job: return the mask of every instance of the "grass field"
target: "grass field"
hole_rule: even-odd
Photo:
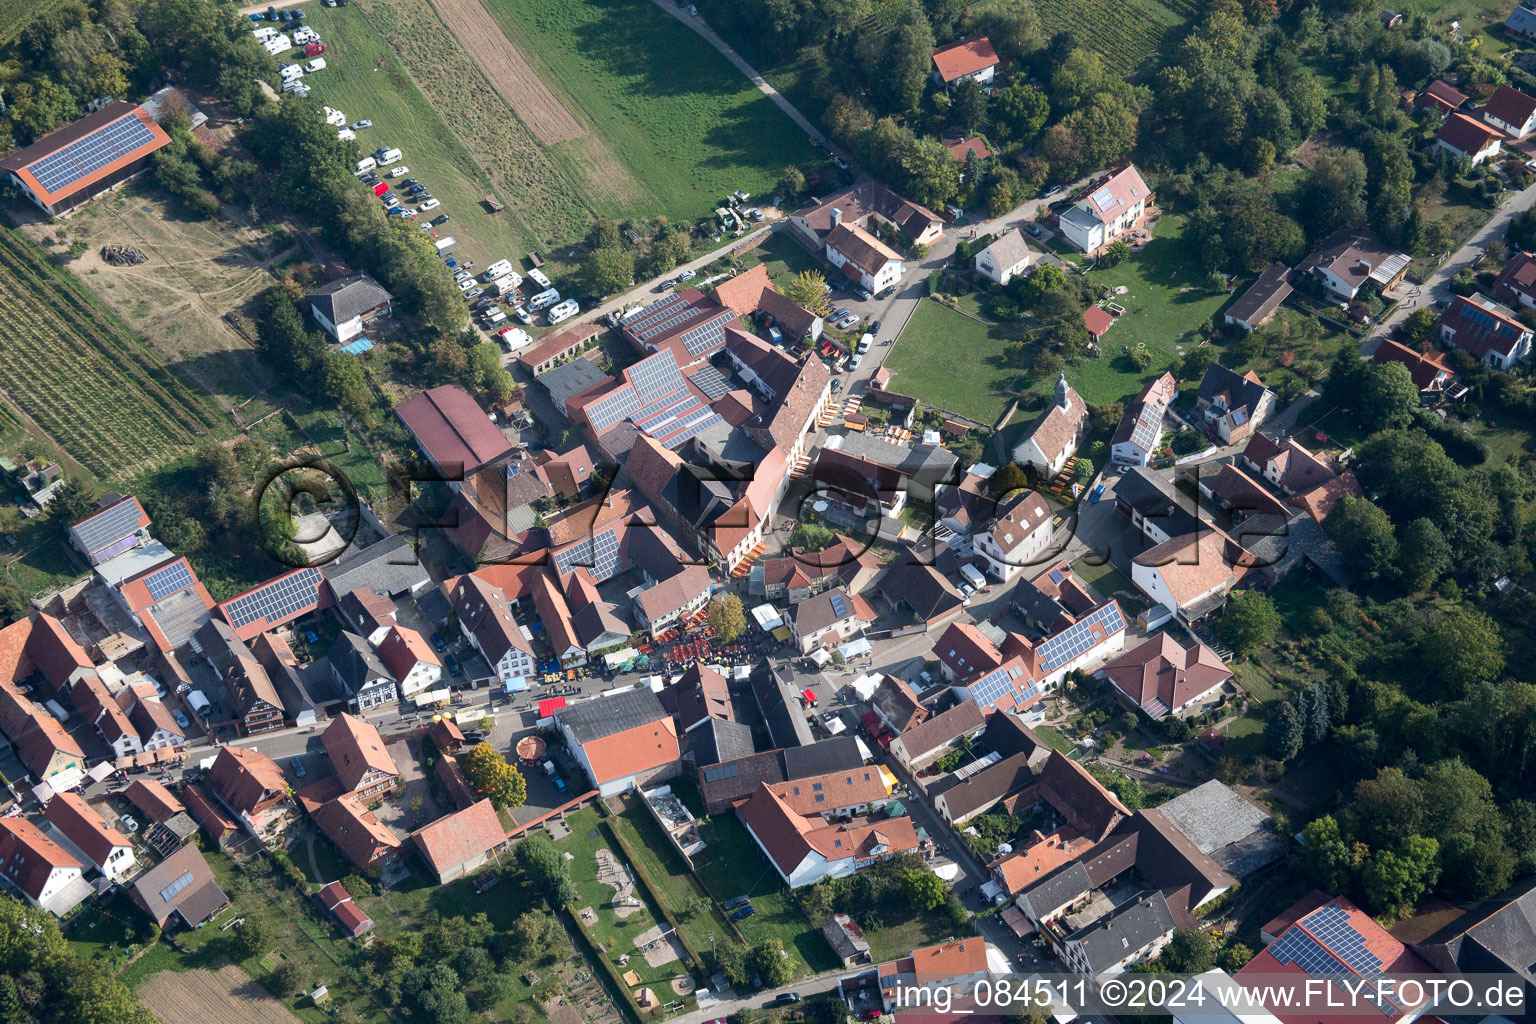
[[[308,78],[314,101],[341,110],[349,120],[371,119],[375,126],[358,132],[359,157],[384,144],[402,149],[410,174],[428,186],[452,220],[439,234],[455,236],[463,252],[483,266],[500,258],[514,259],[556,237],[569,237],[584,229],[585,212],[573,190],[475,69],[424,0],[371,0],[333,9],[309,4],[307,22],[325,39],[327,68]],[[494,192],[507,206],[501,214],[490,214],[480,201]],[[472,137],[485,146],[479,163],[463,141]],[[499,176],[489,170],[499,164],[504,170]]]
[[[50,265],[42,252],[14,230],[0,230],[0,388],[56,442],[90,471],[105,479],[117,479],[175,457],[200,439],[220,433],[225,425],[207,400],[194,393],[137,338],[95,304],[73,280]]]
[[[1005,392],[1023,372],[1006,364],[1002,352],[1010,340],[999,330],[991,329],[935,301],[921,300],[883,365],[894,371],[893,388],[900,393],[915,396],[931,407],[938,407],[991,425],[999,418],[1009,402]]]
[[[629,214],[666,214],[677,222],[708,216],[727,193],[740,188],[754,194],[769,192],[786,165],[806,165],[816,159],[806,136],[707,42],[647,0],[549,0],[535,5],[512,0],[486,0],[486,5],[525,58],[566,107],[600,136],[612,158],[635,177],[643,192],[631,198]]]
[[[313,99],[375,124],[359,133],[360,154],[385,144],[400,147],[413,176],[427,184],[453,219],[440,233],[451,233],[469,257],[483,264],[536,249],[559,258],[583,235],[593,216],[620,219],[664,216],[681,223],[707,216],[725,194],[739,187],[758,194],[770,188],[786,165],[810,160],[809,144],[801,132],[704,41],[644,0],[565,0],[532,7],[492,1],[485,5],[517,50],[579,125],[581,137],[541,145],[489,78],[507,88],[505,69],[480,67],[428,0],[360,0],[346,8],[314,8],[309,21],[326,41],[328,67],[310,78]],[[494,193],[506,208],[492,215],[479,201]]]

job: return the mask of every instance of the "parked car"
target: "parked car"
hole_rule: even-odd
[[[567,785],[564,779],[557,776],[553,779],[553,783],[558,792],[563,793],[567,792]]]
[[[359,178],[365,185],[372,186],[378,184],[380,180],[377,175],[370,172]]]
[[[444,664],[448,669],[451,676],[456,677],[463,675],[463,666],[454,654],[447,654],[444,658]]]
[[[410,187],[419,184],[419,180],[412,178],[406,178],[401,184],[402,187]]]
[[[439,226],[450,221],[450,217],[448,214],[444,213],[432,219],[429,223],[433,226]]]
[[[684,282],[692,279],[696,276],[696,272],[692,270],[685,270],[678,275],[677,280],[680,282]]]
[[[786,992],[779,995],[774,1001],[775,1005],[790,1005],[801,1001],[801,995],[793,992]]]
[[[353,130],[359,130],[369,128],[373,126],[373,122],[368,119],[362,119],[352,123],[350,126]]]
[[[419,211],[426,211],[434,209],[441,205],[440,201],[434,198],[429,198],[418,207]]]
[[[433,632],[429,638],[435,650],[439,653],[447,652],[447,645],[439,633]]]
[[[732,910],[750,903],[750,896],[740,895],[727,900],[723,904],[724,909],[728,910]]]
[[[854,294],[860,299],[866,301],[870,300],[873,296],[869,291],[861,286],[857,286],[853,288]]]
[[[755,907],[749,904],[742,907],[731,914],[731,921],[741,921],[755,913]]]
[[[189,728],[189,721],[185,713],[178,708],[173,708],[172,711],[173,718],[177,721],[178,725],[184,729]]]
[[[140,826],[136,819],[130,816],[125,815],[120,820],[125,831],[130,834],[136,832]]]
[[[409,173],[409,168],[403,164],[390,169],[389,173],[389,177],[394,178],[400,177]]]
[[[300,778],[304,778],[307,773],[300,757],[296,756],[290,759],[290,765],[296,777]]]
[[[842,307],[834,307],[831,311],[830,316],[834,323],[850,315],[850,311],[846,308]]]
[[[868,325],[868,332],[877,336],[880,330],[882,321],[878,319],[873,319]]]
[[[479,287],[475,287],[468,292],[466,292],[464,297],[468,300],[478,299],[485,294],[485,290]]]
[[[473,276],[468,271],[462,270],[457,270],[453,276],[456,283],[461,282],[470,278]]]
[[[513,311],[513,316],[521,323],[526,325],[532,323],[533,319],[529,311],[523,305],[517,305]]]
[[[859,323],[860,317],[854,314],[850,314],[837,322],[836,325],[840,330],[847,331]]]
[[[831,382],[831,390],[835,392],[841,389],[842,385],[841,381],[837,379],[833,379]]]
[[[466,293],[474,288],[475,284],[472,278],[459,282],[459,286],[461,293]]]

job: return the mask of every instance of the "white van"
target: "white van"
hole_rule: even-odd
[[[481,275],[481,280],[488,283],[499,277],[512,273],[512,266],[508,260],[503,259],[495,262],[488,267]]]
[[[279,70],[280,76],[284,81],[291,81],[302,77],[304,73],[303,69],[297,64],[282,65]]]
[[[530,311],[539,312],[560,302],[561,297],[558,291],[552,288],[536,294],[528,301],[527,306]]]
[[[366,157],[357,162],[356,167],[357,174],[366,174],[376,169],[378,165],[376,160],[371,157]]]
[[[326,60],[322,57],[317,57],[309,62],[304,69],[309,73],[313,73],[326,68]]]
[[[553,326],[579,313],[580,307],[575,299],[567,299],[550,309],[548,315],[548,323]]]
[[[397,148],[382,148],[375,152],[375,156],[378,160],[380,164],[385,166],[399,162],[403,155],[401,150]]]
[[[549,279],[541,270],[535,268],[530,270],[528,276],[532,280],[541,287],[547,289],[551,287],[551,283]]]

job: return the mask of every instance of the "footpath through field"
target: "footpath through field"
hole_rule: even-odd
[[[824,134],[785,97],[780,93],[749,63],[727,43],[698,15],[690,15],[684,7],[662,0],[653,0],[657,6],[693,30],[718,50],[762,92],[816,142],[851,164],[851,156],[827,139]]]

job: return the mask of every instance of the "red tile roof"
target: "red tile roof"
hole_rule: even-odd
[[[145,158],[170,142],[170,137],[143,107],[119,101],[111,104],[98,111],[40,138],[24,149],[12,153],[0,162],[0,169],[12,171],[43,204],[52,205],[111,177],[137,161]],[[33,171],[38,162],[95,133],[107,131],[110,126],[136,118],[149,137],[143,142],[92,172],[62,185],[55,192],[46,188]]]
[[[489,799],[483,799],[466,809],[444,817],[412,834],[412,838],[423,857],[439,876],[483,855],[505,841],[506,834]]]
[[[26,818],[0,818],[0,872],[35,900],[40,896],[54,869],[84,867],[66,850]]]
[[[1379,364],[1394,362],[1401,363],[1407,367],[1416,386],[1422,391],[1428,390],[1435,386],[1443,375],[1448,376],[1453,373],[1443,355],[1437,352],[1426,353],[1417,351],[1391,339],[1382,339],[1372,355],[1373,363]]]
[[[394,410],[433,461],[450,473],[458,469],[467,475],[511,451],[512,446],[472,396],[461,385],[453,384],[430,389],[401,404]]]
[[[1197,641],[1190,647],[1184,647],[1169,633],[1163,632],[1105,665],[1102,671],[1110,681],[1140,707],[1147,708],[1157,702],[1161,704],[1161,713],[1169,712],[1230,678],[1233,673],[1213,651]]]
[[[374,922],[358,907],[339,880],[328,884],[316,893],[317,898],[337,919],[340,924],[355,938],[371,930]]]
[[[151,779],[135,779],[125,791],[124,796],[143,812],[152,822],[162,823],[174,814],[185,812],[187,808],[172,792],[159,782]]]
[[[1084,325],[1096,341],[1102,338],[1105,333],[1114,325],[1115,317],[1107,311],[1097,306],[1089,306],[1082,315]]]
[[[746,317],[757,310],[759,298],[765,288],[771,288],[766,264],[759,264],[750,270],[718,283],[715,288],[714,296],[717,301],[730,308],[740,317]]]
[[[1536,112],[1536,99],[1506,84],[1499,86],[1486,102],[1483,108],[1484,112],[1507,124],[1518,127],[1523,126]]]
[[[1455,110],[1467,102],[1469,98],[1467,94],[1446,82],[1442,80],[1436,80],[1423,90],[1419,97],[1421,101],[1432,101],[1432,105],[1443,111]]]
[[[377,729],[372,723],[344,712],[326,728],[320,737],[346,792],[356,790],[371,772],[381,772],[391,776],[399,776],[398,768],[387,752]]]
[[[586,742],[583,747],[595,779],[599,785],[648,771],[679,759],[680,753],[675,722],[670,716],[658,721],[648,723]]]
[[[1320,484],[1311,490],[1288,499],[1289,503],[1305,510],[1317,523],[1322,523],[1340,499],[1347,494],[1363,499],[1366,495],[1352,470],[1346,471]]]
[[[1438,141],[1453,148],[1469,157],[1478,153],[1491,143],[1497,143],[1502,137],[1499,132],[1482,122],[1470,118],[1463,114],[1453,112],[1446,119],[1437,137]]]
[[[402,679],[420,662],[441,667],[441,661],[429,643],[416,631],[408,627],[396,625],[390,629],[378,647],[380,658],[397,680]]]
[[[128,837],[107,827],[105,822],[82,797],[72,791],[57,795],[48,805],[45,812],[46,819],[97,865],[106,864],[115,848],[131,848],[132,844]]]
[[[973,152],[978,159],[987,159],[993,155],[982,136],[974,136],[950,143],[946,143],[946,147],[958,163],[964,164]]]
[[[230,807],[241,813],[249,813],[273,793],[283,793],[287,787],[287,782],[275,761],[269,755],[253,749],[235,746],[223,746],[208,774],[208,784]]]
[[[1441,316],[1441,325],[1454,333],[1447,341],[1452,344],[1467,351],[1480,360],[1493,351],[1507,359],[1524,336],[1532,330],[1525,326],[1514,311],[1483,295],[1475,293],[1471,296],[1455,295],[1452,304]]]
[[[988,37],[982,36],[937,49],[932,56],[933,63],[943,80],[948,83],[968,74],[972,74],[999,63],[999,59]]]
[[[351,863],[364,870],[397,852],[401,845],[400,841],[356,796],[345,794],[320,806],[312,816],[321,830]]]

